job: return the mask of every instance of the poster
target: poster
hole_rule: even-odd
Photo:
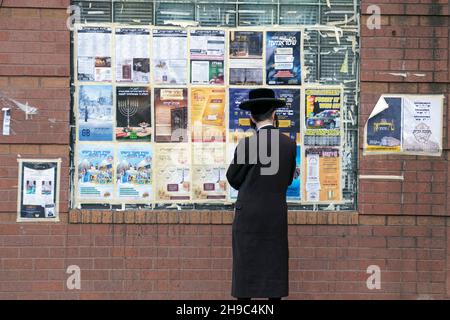
[[[153,33],[153,82],[157,85],[165,84],[170,85],[183,85],[187,83],[187,31],[183,30],[173,30],[155,29]]]
[[[78,139],[81,141],[112,141],[113,137],[113,100],[112,85],[81,85],[79,88],[78,113]]]
[[[78,144],[77,173],[78,171],[78,188],[77,192],[79,200],[102,200],[106,201],[112,199],[114,186],[114,173],[113,169],[114,157],[114,150],[112,144],[103,143],[99,145],[91,145],[93,144],[84,145]]]
[[[300,32],[286,31],[268,31],[266,35],[266,83],[269,85],[301,85],[301,72],[300,53],[301,39]]]
[[[116,82],[150,83],[150,54],[149,50],[150,34],[149,29],[143,28],[117,28],[115,32],[116,72]]]
[[[191,182],[190,162],[191,156],[188,144],[182,143],[184,144],[155,144],[155,175],[156,201],[164,202],[165,201],[184,201],[192,199],[190,195]]]
[[[39,219],[59,221],[58,206],[58,191],[59,193],[58,179],[60,167],[60,160],[49,161],[43,160],[21,160],[19,162],[20,181],[19,182],[18,221],[31,221]]]
[[[146,87],[116,87],[116,129],[115,133],[117,141],[145,141],[150,142],[151,140],[152,129],[151,124],[151,107],[150,90]]]
[[[403,148],[403,152],[407,153],[420,154],[435,155],[439,156],[442,151],[443,111],[443,95],[429,95],[415,96],[409,95],[403,98]]]
[[[78,31],[77,46],[77,65],[78,81],[86,81],[109,82],[112,80],[111,60],[111,46],[112,32],[110,27],[90,27],[86,26],[80,28]]]
[[[382,97],[378,104],[379,110],[381,111],[371,115],[367,121],[366,134],[366,150],[382,152],[401,152],[402,136],[402,105],[403,101],[401,97]]]
[[[305,89],[305,129],[304,141],[305,145],[326,146],[333,146],[340,145],[341,141],[341,123],[342,101],[341,94],[342,90],[337,88],[333,89],[318,88],[316,89]]]
[[[210,88],[191,88],[191,104],[192,136],[192,142],[225,142],[225,88]]]
[[[152,149],[151,144],[123,144],[118,146],[116,167],[117,197],[121,200],[125,200],[149,202],[152,201]]]
[[[193,188],[193,200],[224,200],[226,197],[226,189],[227,183],[226,174],[227,166],[225,162],[225,144],[207,143],[193,143],[193,150],[192,182]]]
[[[263,32],[259,31],[230,31],[229,56],[229,73],[229,85],[263,85],[263,71],[264,67],[263,54]]]
[[[301,199],[301,149],[299,145],[297,145],[296,150],[296,167],[294,175],[294,178],[292,182],[288,188],[286,195],[287,201],[300,201]]]
[[[228,143],[226,144],[227,160],[228,158],[227,165],[228,165],[227,168],[228,170],[228,167],[232,162],[234,158],[234,154],[238,143]],[[231,200],[236,200],[238,195],[238,190],[234,189],[231,185],[228,184],[228,198]]]
[[[281,132],[287,135],[298,144],[300,143],[300,89],[274,89],[276,98],[285,100],[286,106],[281,108],[277,108],[276,113],[278,120],[278,126]],[[250,112],[240,109],[239,106],[243,101],[248,100],[248,94],[251,89],[237,88],[229,88],[229,133],[230,141],[236,143],[243,137],[252,135],[254,131],[251,127]]]
[[[305,165],[304,184],[306,200],[308,202],[332,202],[341,201],[342,196],[341,187],[341,176],[340,153],[339,148],[327,147],[310,147],[305,149]]]
[[[224,85],[224,66],[225,44],[225,31],[221,30],[192,30],[190,33],[190,48],[191,70],[191,84],[198,84],[203,85],[208,84],[215,85],[213,84]]]
[[[155,88],[154,91],[155,133],[155,142],[188,142],[188,106],[187,88]]]

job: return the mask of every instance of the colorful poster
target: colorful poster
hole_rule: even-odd
[[[227,168],[228,170],[228,166],[232,163],[237,145],[239,144],[237,143],[228,143],[226,144],[227,160]],[[228,184],[228,196],[229,200],[236,200],[238,195],[238,190],[234,189],[231,185]]]
[[[86,26],[78,28],[77,47],[77,67],[78,81],[86,81],[109,82],[112,80],[111,62],[111,46],[112,32],[110,27],[91,27]]]
[[[225,142],[225,89],[221,88],[191,88],[191,109],[192,131],[192,142]]]
[[[263,32],[257,31],[230,31],[229,56],[229,68],[229,84],[234,85],[263,85],[263,71],[264,67],[263,54]]]
[[[112,141],[113,137],[113,94],[111,85],[81,85],[79,88],[78,113],[78,139],[81,141]]]
[[[150,142],[151,140],[152,129],[151,124],[151,107],[150,90],[146,87],[116,87],[116,129],[115,133],[117,141],[145,141]]]
[[[100,145],[86,145],[78,144],[78,158],[77,162],[78,182],[78,188],[77,192],[79,200],[83,201],[90,200],[109,200],[113,197],[114,181],[114,173],[113,169],[114,157],[114,150],[113,145],[104,143]]]
[[[402,105],[403,101],[401,97],[382,97],[375,108],[376,113],[372,113],[367,122],[366,133],[366,150],[381,152],[401,152],[402,136]]]
[[[306,128],[304,138],[305,145],[326,146],[333,146],[340,145],[341,141],[341,116],[342,108],[341,89],[321,89],[305,89],[305,126]]]
[[[287,196],[287,201],[300,201],[301,199],[301,149],[299,145],[297,145],[296,154],[296,169],[295,171],[294,178],[291,184],[288,188],[286,196]]]
[[[117,28],[115,32],[116,72],[116,78],[117,82],[149,83],[150,79],[150,54],[149,50],[150,32],[147,28]]]
[[[305,149],[305,173],[304,184],[306,200],[308,202],[330,202],[341,201],[342,197],[341,186],[341,169],[340,152],[338,148],[328,147],[310,147]]]
[[[155,88],[154,91],[155,133],[155,142],[188,142],[188,106],[187,88]]]
[[[188,145],[189,144],[155,144],[155,175],[156,201],[164,202],[165,201],[185,201],[191,199],[190,193],[191,181],[190,165],[191,161],[190,151]]]
[[[142,201],[147,202],[152,201],[152,149],[151,144],[128,144],[118,146],[116,168],[117,190],[117,197],[122,200]]]
[[[187,31],[183,30],[169,30],[157,29],[153,31],[153,82],[157,85],[183,85],[187,83],[186,77],[187,75]]]
[[[191,83],[203,85],[208,84],[213,84],[224,85],[224,65],[225,43],[225,31],[219,30],[192,30],[190,33],[190,48],[191,70]]]
[[[205,143],[193,143],[193,166],[192,170],[193,200],[224,200],[226,197],[226,185],[227,187],[226,171],[227,167],[225,163],[225,144]]]
[[[443,114],[443,95],[408,95],[403,98],[403,138],[402,136],[403,145],[402,150],[406,153],[434,155],[440,156],[442,149]]]
[[[19,192],[19,211],[18,220],[27,219],[39,219],[58,220],[57,194],[58,190],[57,182],[57,178],[59,174],[58,169],[58,161],[52,162],[36,162],[36,160],[21,160],[19,164],[21,172],[21,188]]]
[[[254,132],[251,126],[250,111],[243,110],[239,108],[240,105],[243,101],[248,100],[249,91],[252,89],[238,88],[229,88],[229,122],[228,126],[229,142],[236,144],[244,137],[251,136]]]
[[[301,36],[300,32],[282,31],[268,31],[266,34],[266,83],[269,85],[301,85],[301,69],[300,56]]]

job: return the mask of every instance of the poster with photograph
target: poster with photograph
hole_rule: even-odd
[[[181,144],[155,144],[155,170],[154,172],[155,176],[154,183],[156,190],[156,201],[162,202],[167,201],[186,201],[191,199],[190,193],[191,183],[191,171],[190,173],[191,155],[188,144],[185,143]]]
[[[288,31],[268,31],[266,34],[266,84],[271,85],[301,85],[301,69],[300,56],[301,36],[300,32]]]
[[[301,149],[299,145],[297,145],[296,152],[296,168],[293,181],[292,182],[288,188],[286,195],[287,201],[300,201],[301,199]]]
[[[226,189],[227,183],[226,174],[227,166],[225,162],[226,152],[225,144],[207,143],[193,143],[193,150],[192,182],[193,192],[193,200],[224,200],[226,197]]]
[[[57,187],[60,164],[60,160],[50,161],[31,160],[19,159],[20,182],[18,208],[18,221],[32,221],[37,219],[52,220],[59,221],[58,206],[58,195],[59,185]]]
[[[191,84],[197,84],[202,85],[211,84],[224,85],[224,66],[225,44],[225,31],[221,30],[192,30],[190,33],[190,48],[191,70]]]
[[[152,148],[151,144],[123,144],[118,146],[117,154],[116,169],[117,193],[117,198],[121,200],[141,201],[147,203],[152,201]]]
[[[146,87],[116,87],[116,129],[115,133],[117,141],[143,141],[150,142],[151,140],[152,129],[151,122],[151,106],[150,89]]]
[[[78,139],[81,141],[112,141],[113,137],[113,94],[111,85],[81,85],[79,88],[78,111],[78,117],[77,121],[78,129]]]
[[[114,149],[112,144],[103,143],[99,145],[85,144],[78,144],[77,161],[78,191],[77,191],[78,199],[83,202],[87,200],[96,201],[102,200],[107,201],[111,200],[113,196],[114,182],[114,173],[113,169],[114,157]]]
[[[263,71],[264,67],[263,54],[263,32],[259,31],[230,31],[229,50],[229,85],[263,85]]]
[[[307,202],[334,202],[342,200],[341,183],[341,165],[339,148],[327,147],[310,147],[305,149],[305,160],[304,191]]]
[[[116,74],[116,82],[150,83],[150,54],[149,49],[150,37],[150,33],[149,29],[143,28],[118,28],[115,30]]]
[[[186,88],[155,88],[154,93],[155,131],[155,142],[188,142],[188,93]]]
[[[157,85],[185,85],[187,82],[187,31],[180,30],[155,29],[153,32],[153,48],[152,52],[153,56],[153,82]]]
[[[339,88],[332,89],[318,88],[313,89],[305,89],[305,128],[304,141],[305,145],[320,146],[333,146],[340,145],[341,141],[341,121],[342,103],[341,94],[342,90]]]
[[[112,81],[111,58],[111,46],[112,32],[110,27],[97,27],[83,26],[78,29],[77,34],[77,75],[78,81],[85,81],[108,82]]]
[[[402,109],[403,99],[400,97],[382,97],[375,108],[374,111],[368,119],[366,129],[366,142],[365,149],[369,151],[384,152],[401,152],[402,136],[402,117],[403,107]]]
[[[191,88],[191,101],[192,139],[193,142],[225,142],[225,88],[210,88]]]

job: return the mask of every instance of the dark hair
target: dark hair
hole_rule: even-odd
[[[273,113],[275,109],[273,108],[270,109],[270,110],[264,113],[260,114],[252,114],[252,118],[257,122],[259,122],[267,120],[271,118]]]

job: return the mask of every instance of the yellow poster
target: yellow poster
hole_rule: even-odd
[[[307,148],[305,151],[305,156],[306,160],[304,162],[305,169],[304,192],[307,202],[333,202],[342,200],[341,183],[341,164],[339,150],[338,148],[328,147],[318,147],[314,148]]]
[[[155,178],[154,180],[156,192],[155,199],[157,201],[183,201],[190,200],[190,183],[191,179],[190,170],[190,161],[191,157],[189,148],[187,144],[155,144]]]
[[[225,142],[225,88],[191,88],[191,106],[192,140],[194,142]]]

